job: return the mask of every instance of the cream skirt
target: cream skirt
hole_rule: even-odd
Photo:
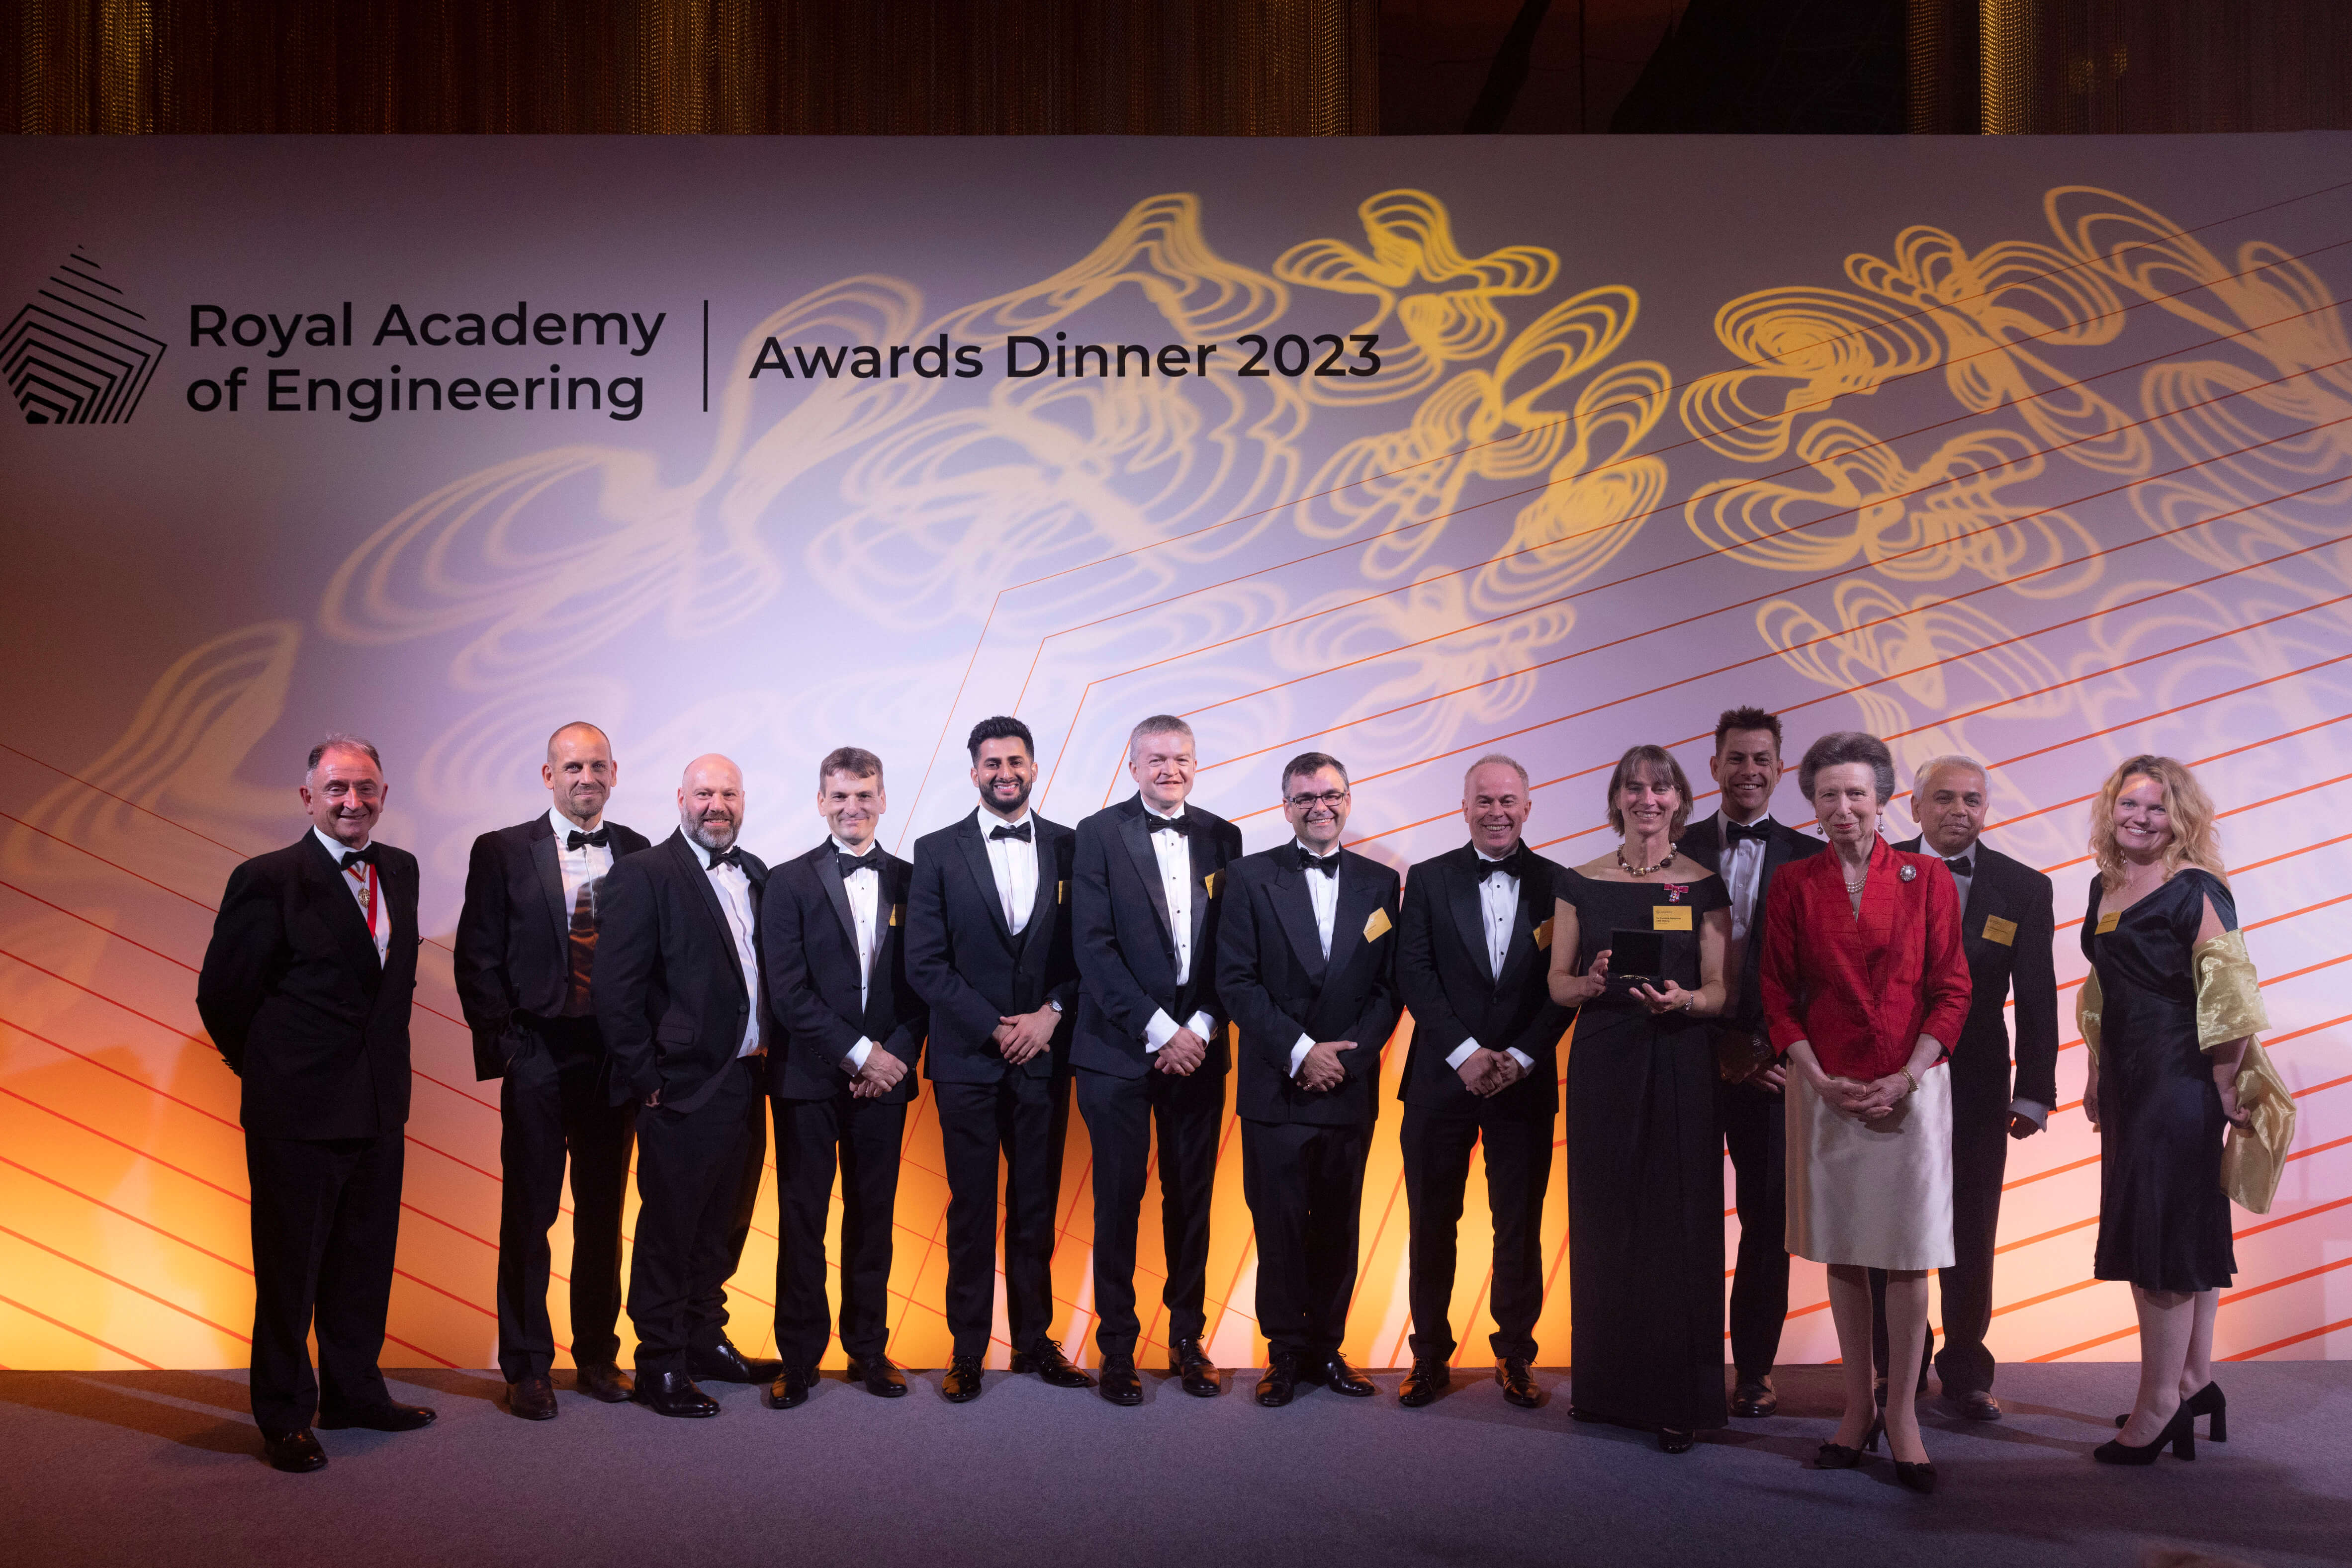
[[[1787,1249],[1792,1254],[1827,1264],[1907,1270],[1948,1267],[1954,1262],[1951,1088],[1948,1065],[1937,1064],[1925,1073],[1918,1090],[1898,1104],[1892,1115],[1873,1124],[1829,1105],[1792,1067],[1786,1082]]]

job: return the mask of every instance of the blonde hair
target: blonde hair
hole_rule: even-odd
[[[2109,776],[2091,805],[2089,847],[2100,871],[2103,885],[2109,892],[2120,887],[2125,876],[2124,860],[2115,839],[2114,805],[2130,778],[2145,777],[2158,782],[2172,836],[2162,854],[2162,868],[2168,881],[2186,864],[2202,869],[2227,884],[2227,875],[2221,855],[2215,808],[2189,768],[2169,757],[2143,755],[2126,759]]]

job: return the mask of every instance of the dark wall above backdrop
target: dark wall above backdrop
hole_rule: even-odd
[[[0,131],[57,134],[324,132],[1315,135],[1631,132],[2044,134],[2277,131],[2352,127],[2352,6],[2342,0],[975,0],[924,5],[904,0],[0,0]]]

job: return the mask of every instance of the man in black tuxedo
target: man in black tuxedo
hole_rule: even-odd
[[[419,944],[417,860],[373,838],[388,796],[376,748],[356,737],[336,734],[311,749],[299,795],[312,827],[292,845],[244,862],[230,875],[199,976],[199,1016],[227,1066],[239,1075],[249,1177],[256,1302],[248,1392],[271,1464],[285,1471],[312,1472],[328,1463],[311,1426],[404,1431],[431,1424],[434,1410],[393,1402],[379,1367],[395,1257],[410,1088],[410,1015]],[[314,1325],[320,1353],[315,1376],[306,1344]]]
[[[842,1188],[840,1340],[849,1358],[848,1376],[881,1397],[903,1396],[907,1380],[886,1353],[895,1203],[907,1110],[918,1084],[914,1071],[928,1029],[928,1009],[906,978],[904,915],[913,868],[875,841],[887,798],[881,760],[870,751],[845,746],[821,761],[817,809],[831,831],[823,844],[772,871],[763,899],[763,937],[769,992],[782,1032],[771,1073],[780,1223],[775,1338],[782,1369],[766,1396],[772,1409],[804,1404],[832,1332],[825,1291],[824,1235],[837,1165]]]
[[[695,1379],[768,1383],[782,1372],[778,1362],[743,1357],[726,1336],[725,1285],[738,1265],[764,1158],[766,1055],[773,1031],[760,960],[759,907],[768,868],[737,845],[746,808],[740,771],[729,758],[712,753],[688,764],[677,795],[681,828],[658,844],[617,861],[604,881],[591,998],[608,1057],[612,1102],[635,1101],[640,1203],[626,1307],[638,1337],[634,1398],[667,1416],[709,1416],[720,1410]]]
[[[1236,1103],[1241,1121],[1245,1190],[1257,1238],[1256,1316],[1269,1346],[1269,1365],[1255,1394],[1261,1406],[1286,1406],[1302,1376],[1347,1395],[1370,1396],[1375,1387],[1347,1362],[1340,1349],[1357,1275],[1362,1182],[1377,1108],[1382,1051],[1399,1015],[1391,967],[1401,887],[1393,870],[1339,846],[1351,800],[1346,768],[1327,753],[1308,752],[1291,760],[1282,774],[1284,810],[1295,841],[1241,859],[1231,869],[1217,955],[1219,995],[1237,1026],[1240,1056]]]
[[[948,1182],[946,1313],[953,1343],[942,1393],[952,1403],[977,1398],[992,1327],[999,1156],[1004,1179],[1003,1268],[1013,1366],[1058,1386],[1092,1387],[1095,1379],[1071,1363],[1052,1336],[1051,1257],[1068,1103],[1068,1024],[1078,986],[1066,909],[1075,834],[1028,809],[1038,768],[1030,731],[1019,719],[1001,716],[981,720],[967,739],[979,809],[917,841],[908,898],[907,969],[909,981],[929,1008],[930,1033],[924,1069],[934,1083]]]
[[[478,1079],[501,1079],[501,1200],[498,1279],[499,1358],[515,1416],[541,1421],[558,1415],[551,1377],[555,1340],[546,1304],[551,1270],[549,1232],[560,1211],[568,1154],[573,1211],[570,1296],[575,1388],[605,1403],[626,1401],[632,1384],[617,1367],[623,1215],[634,1135],[634,1101],[614,1104],[589,991],[598,932],[598,891],[615,859],[647,848],[646,837],[602,815],[618,774],[608,737],[594,725],[575,721],[551,736],[541,773],[554,801],[549,811],[475,840],[454,946],[453,979],[472,1036]]]
[[[1722,878],[1732,902],[1732,952],[1739,961],[1736,1002],[1715,1031],[1720,1071],[1717,1106],[1735,1172],[1735,1199],[1741,1228],[1728,1313],[1736,1377],[1731,1413],[1745,1417],[1769,1416],[1778,1409],[1771,1375],[1787,1312],[1789,1261],[1785,1242],[1784,1072],[1764,1036],[1760,983],[1761,917],[1769,880],[1782,864],[1821,852],[1824,841],[1799,833],[1769,818],[1769,800],[1782,771],[1780,717],[1750,706],[1725,711],[1719,717],[1708,768],[1723,798],[1720,811],[1688,826],[1675,847]]]
[[[1981,844],[1990,785],[1982,764],[1963,755],[1929,759],[1916,772],[1912,808],[1924,833],[1895,848],[1941,856],[1953,874],[1962,907],[1963,944],[1974,986],[1969,1017],[1951,1054],[1955,1263],[1938,1271],[1946,1345],[1936,1353],[1930,1330],[1918,1375],[1924,1389],[1927,1353],[1932,1353],[1944,1399],[1956,1414],[1976,1420],[1999,1420],[2002,1409],[1990,1391],[1996,1363],[1985,1343],[1992,1306],[1992,1278],[2007,1142],[2042,1132],[2055,1101],[2058,1009],[2053,956],[2053,892],[2050,877]],[[1883,1382],[1889,1364],[1882,1310],[1874,1335],[1877,1368]],[[2004,999],[2013,991],[2015,1007],[2014,1080]],[[1873,1270],[1874,1291],[1884,1294],[1885,1274]]]
[[[1070,917],[1082,990],[1071,1055],[1093,1155],[1094,1283],[1102,1397],[1118,1406],[1139,1406],[1143,1396],[1132,1356],[1139,1332],[1133,1276],[1139,1211],[1157,1126],[1171,1370],[1189,1394],[1212,1397],[1221,1390],[1221,1374],[1202,1344],[1212,1197],[1230,1054],[1216,987],[1215,958],[1225,867],[1242,853],[1242,834],[1230,821],[1187,805],[1197,765],[1192,729],[1181,718],[1158,714],[1136,725],[1129,742],[1129,770],[1138,794],[1083,820],[1076,829]]]
[[[1559,1107],[1557,1048],[1571,1015],[1550,1000],[1547,973],[1550,924],[1560,867],[1525,846],[1522,831],[1531,809],[1526,769],[1509,758],[1483,757],[1465,775],[1463,813],[1471,835],[1467,845],[1412,866],[1406,878],[1397,962],[1398,989],[1415,1024],[1400,1097],[1404,1103],[1401,1142],[1411,1219],[1409,1278],[1413,1364],[1399,1395],[1407,1406],[1426,1406],[1447,1385],[1455,1342],[1448,1321],[1454,1278],[1457,1233],[1473,1146],[1483,1142],[1494,1232],[1491,1344],[1506,1400],[1526,1409],[1541,1403],[1531,1372],[1545,1280],[1539,1228]]]

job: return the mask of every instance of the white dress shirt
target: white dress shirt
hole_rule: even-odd
[[[391,926],[391,915],[380,876],[365,862],[352,865],[341,875],[342,883],[352,894],[364,921],[368,922],[380,968],[388,958]],[[313,834],[327,850],[339,867],[349,848],[314,826]]]
[[[1036,893],[1038,868],[1034,827],[1029,843],[1014,839],[990,839],[989,834],[998,826],[1016,828],[1034,820],[1025,808],[1019,818],[1007,822],[982,807],[977,808],[974,819],[982,836],[1010,931],[1017,936],[1024,930],[1031,915]]]
[[[1482,851],[1475,851],[1483,928],[1486,942],[1490,979],[1498,979],[1507,956],[1519,901],[1519,879],[1512,874],[1488,875],[1486,869],[1509,858],[1488,856]],[[1449,1066],[1457,1069],[1481,1046],[1475,1037],[1467,1039],[1446,1058]],[[1532,1059],[1514,1047],[1504,1048],[1523,1071],[1533,1069]]]
[[[1310,870],[1304,876],[1316,920],[1322,954],[1328,964],[1331,953],[1335,925],[1339,877]],[[1290,1052],[1290,1073],[1295,1078],[1315,1043],[1311,1036],[1302,1033]],[[1317,852],[1299,841],[1296,846],[1301,854],[1313,855]]]
[[[1731,902],[1731,936],[1734,942],[1746,943],[1755,913],[1755,905],[1766,846],[1761,841],[1743,840],[1735,844],[1729,838],[1729,829],[1735,822],[1721,810],[1717,814],[1719,869]],[[1737,824],[1744,827],[1762,824],[1769,821],[1769,810],[1749,822]]]
[[[711,866],[707,854],[697,845],[698,853],[701,853],[709,879],[717,892],[728,919],[751,999],[749,1017],[738,1054],[739,1058],[755,1054],[761,1050],[761,975],[754,937],[756,926],[748,875],[732,862]]]
[[[551,806],[548,815],[552,829],[568,919],[567,943],[569,979],[562,1017],[591,1016],[590,982],[596,936],[596,896],[602,879],[609,873],[614,858],[610,847],[583,843],[576,850],[566,847],[571,834],[583,830]]]
[[[1946,863],[1953,877],[1961,910],[1965,913],[1972,884],[1975,858],[1980,852],[1979,844],[1973,842],[1957,857],[1946,857]],[[2012,1099],[2011,1114],[2024,1117],[2041,1128],[2046,1128],[2049,1107],[2036,1101],[2020,1097]],[[1958,862],[1962,858],[1969,862],[1970,875],[1961,875]],[[1922,852],[1941,854],[1922,838]]]
[[[860,975],[860,1007],[862,1014],[869,998],[871,975],[877,944],[880,852],[870,840],[867,848],[874,864],[842,879],[853,918]],[[876,1043],[862,1035],[846,1054],[846,1069],[852,1072],[862,1071]],[[829,834],[829,851],[852,856],[861,852]]]
[[[1156,857],[1177,956],[1177,983],[1180,988],[1189,982],[1192,961],[1192,887],[1191,845],[1187,832],[1162,830],[1160,825],[1181,819],[1181,810],[1170,817],[1155,813],[1147,805],[1143,813],[1148,838]],[[1179,1031],[1180,1024],[1161,1008],[1146,1023],[1146,1052],[1155,1054]],[[1183,1025],[1206,1042],[1213,1024],[1205,1010],[1199,1010]]]

